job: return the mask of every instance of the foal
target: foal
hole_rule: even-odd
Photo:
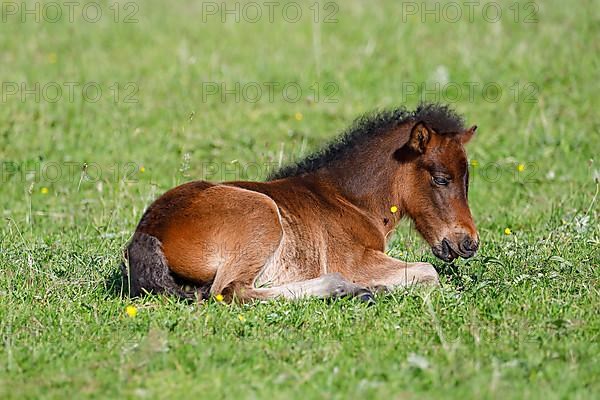
[[[446,106],[420,105],[414,112],[399,109],[361,118],[343,135],[324,150],[274,173],[267,182],[250,182],[244,181],[217,183],[198,181],[187,183],[170,190],[155,201],[145,212],[125,253],[126,261],[122,268],[132,297],[146,292],[170,294],[190,298],[221,294],[228,300],[235,298],[242,300],[282,297],[292,299],[307,296],[326,297],[348,295],[371,299],[369,288],[381,287],[390,288],[416,283],[438,283],[438,275],[431,263],[408,263],[385,255],[386,238],[403,216],[409,216],[436,256],[445,261],[473,256],[478,248],[478,235],[467,203],[468,181],[467,157],[463,146],[473,135],[477,126],[465,129],[461,118]]]

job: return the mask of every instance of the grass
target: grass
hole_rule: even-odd
[[[276,15],[274,22],[222,22],[219,16],[203,18],[202,5],[153,1],[140,2],[136,23],[122,23],[129,11],[122,2],[117,24],[108,3],[100,0],[105,15],[97,23],[86,23],[77,7],[74,22],[38,23],[9,15],[0,24],[2,95],[0,134],[2,224],[0,230],[0,398],[126,397],[279,398],[465,398],[597,398],[600,391],[599,242],[598,204],[599,100],[597,93],[600,4],[595,0],[567,8],[558,0],[538,2],[537,23],[523,23],[530,10],[521,2],[518,23],[507,4],[500,22],[486,22],[478,7],[471,23],[466,16],[456,23],[405,16],[400,2],[388,1],[376,5],[354,0],[338,4],[337,22],[314,24],[309,3],[302,3],[303,18],[293,24]],[[400,226],[388,252],[396,257],[433,262],[442,274],[443,288],[432,290],[409,288],[380,298],[373,308],[346,299],[330,303],[314,300],[227,306],[214,301],[197,307],[158,296],[132,301],[115,296],[110,284],[124,246],[149,202],[171,186],[194,179],[263,179],[268,166],[296,159],[323,144],[361,113],[375,108],[418,104],[420,97],[410,91],[424,83],[435,90],[435,82],[500,86],[503,94],[496,102],[480,90],[458,96],[433,90],[425,99],[450,103],[481,129],[469,148],[472,167],[470,201],[483,245],[477,257],[448,266],[435,259],[407,223]],[[278,88],[272,102],[265,93],[254,103],[246,96],[207,94],[212,88],[252,87],[252,82],[299,83],[303,93],[301,101],[286,100]],[[68,100],[65,82],[94,83],[103,90],[97,102],[86,101],[78,88]],[[65,91],[57,102],[55,92],[22,97],[22,84],[34,89],[36,81],[41,87],[55,81]],[[124,309],[133,302],[138,314],[130,319]]]

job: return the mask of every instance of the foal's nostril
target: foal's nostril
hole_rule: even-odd
[[[462,250],[466,253],[473,254],[477,251],[478,247],[478,242],[473,240],[469,237],[465,237],[461,243],[460,246]]]

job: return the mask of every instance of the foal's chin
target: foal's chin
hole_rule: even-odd
[[[449,263],[453,261],[459,257],[458,253],[454,251],[448,241],[445,238],[442,242],[436,245],[431,248],[434,255],[441,260]]]
[[[433,247],[432,250],[433,254],[438,258],[443,261],[449,263],[453,262],[454,260],[458,258],[458,255],[457,255],[451,251],[447,253],[444,253],[435,247]]]

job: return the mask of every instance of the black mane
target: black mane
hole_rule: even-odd
[[[350,150],[362,144],[367,140],[377,135],[382,134],[410,121],[415,122],[423,122],[432,129],[441,134],[455,133],[464,131],[464,122],[462,117],[446,105],[434,104],[421,104],[412,112],[403,107],[366,114],[355,120],[351,127],[329,145],[298,162],[281,168],[269,175],[268,180],[274,180],[299,175],[317,170],[343,157]]]

